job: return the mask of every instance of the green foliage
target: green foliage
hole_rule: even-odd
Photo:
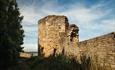
[[[8,67],[9,67],[9,66],[14,64],[16,61],[19,55],[19,52],[23,51],[22,50],[21,46],[23,43],[23,39],[24,35],[23,34],[24,32],[22,28],[22,25],[20,24],[23,18],[24,17],[20,16],[20,14],[19,9],[16,2],[14,1],[16,0],[0,0],[0,67],[5,67],[3,66]]]
[[[112,70],[112,69],[109,64],[107,67],[107,65],[105,66],[101,66],[103,67],[100,66],[97,58],[99,57],[95,56],[92,58],[85,55],[81,56],[80,61],[76,59],[72,58],[70,59],[62,55],[59,55],[55,57],[53,56],[52,56],[48,58],[37,57],[33,57],[29,59],[29,63],[28,63],[31,70]],[[103,64],[105,65],[105,63]]]
[[[107,65],[104,63],[103,62],[104,66],[100,66],[98,61],[97,56],[95,56],[92,58],[87,56],[87,58],[85,55],[81,56],[81,60],[79,60],[72,58],[71,59],[61,55],[59,55],[55,57],[53,56],[47,58],[39,57],[35,56],[37,57],[31,57],[31,58],[26,60],[26,63],[24,62],[18,65],[17,65],[10,70],[111,70],[113,69],[109,66],[111,65]]]
[[[83,66],[83,63],[81,63],[75,59],[74,58],[72,59],[66,58],[65,56],[59,55],[55,57],[52,56],[48,58],[34,57],[33,57],[30,59],[31,61],[29,65],[30,65],[31,69],[32,70],[39,70],[37,69],[44,70],[88,70],[87,66],[88,68],[88,66],[84,64]],[[89,62],[86,60],[88,59],[84,59],[85,62]],[[86,63],[88,64],[90,63]],[[84,67],[86,68],[83,68]]]

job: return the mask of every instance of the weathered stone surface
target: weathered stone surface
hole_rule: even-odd
[[[112,65],[112,69],[114,65],[115,67],[115,32],[113,32],[105,35],[104,35],[91,39],[80,42],[79,45],[80,48],[82,53],[85,55],[87,55],[93,57],[97,57],[98,61],[100,64],[103,63],[107,63],[111,65]]]
[[[39,42],[39,48],[40,52],[39,53],[46,57],[51,56],[49,55],[59,54],[63,53],[64,55],[66,51],[67,54],[69,50],[67,50],[64,48],[71,47],[70,49],[70,51],[73,46],[73,48],[78,47],[78,30],[79,30],[77,26],[73,24],[74,25],[69,25],[67,17],[63,16],[49,15],[51,16],[48,16],[38,21],[40,22],[38,24],[39,28],[38,26],[39,30],[38,28],[39,36],[38,34]]]
[[[104,35],[94,38],[80,42],[79,41],[79,33],[78,35],[79,28],[74,24],[69,25],[68,20],[66,16],[61,16],[51,15],[49,16],[48,16],[39,20],[38,26],[39,30],[38,28],[39,35],[38,36],[39,44],[38,42],[39,48],[39,54],[45,56],[43,57],[47,57],[51,55],[61,54],[73,57],[78,58],[83,55],[87,55],[93,58],[97,58],[97,59],[101,66],[102,65],[104,64],[102,63],[108,63],[114,70],[115,66],[115,32],[114,32]]]

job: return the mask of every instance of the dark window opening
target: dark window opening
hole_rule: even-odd
[[[41,47],[40,46],[39,52],[40,56],[44,56],[43,49],[45,48]]]
[[[60,25],[59,28],[60,29],[61,29]]]
[[[71,37],[70,40],[71,41],[74,39]]]
[[[114,33],[113,38],[115,38],[115,34]]]
[[[62,54],[63,56],[65,51],[63,47]]]
[[[41,51],[42,53],[44,48],[42,46]]]
[[[53,56],[57,55],[56,54],[56,50],[58,50],[54,48],[53,52]]]

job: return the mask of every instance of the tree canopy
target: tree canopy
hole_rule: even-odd
[[[0,0],[0,67],[5,67],[3,66],[7,67],[14,64],[16,61],[19,55],[19,51],[20,52],[22,51],[22,49],[21,45],[23,44],[24,30],[22,28],[21,22],[23,18],[23,16],[20,16],[20,14],[18,6],[16,2],[16,0]]]

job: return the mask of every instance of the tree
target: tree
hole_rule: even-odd
[[[23,51],[22,50],[22,48],[21,45],[23,44],[24,30],[22,28],[21,22],[23,18],[24,17],[20,16],[20,14],[19,9],[15,0],[0,0],[0,67],[5,67],[3,66],[8,67],[11,65],[15,64],[17,59],[19,56],[19,52]]]

